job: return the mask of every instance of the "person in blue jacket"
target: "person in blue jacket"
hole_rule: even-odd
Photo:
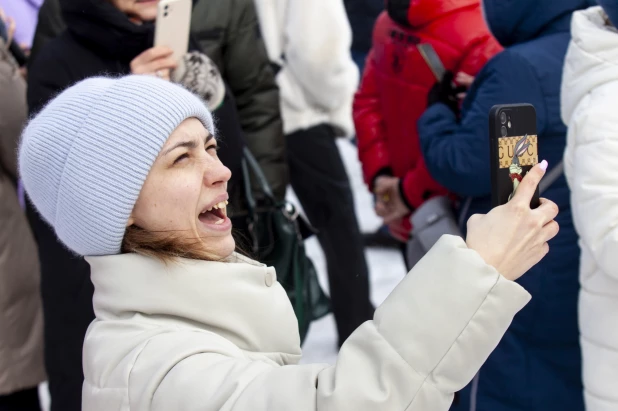
[[[570,37],[570,23],[572,12],[594,5],[593,0],[521,0],[515,1],[483,0],[484,12],[491,31],[505,49],[486,64],[468,91],[458,117],[445,103],[432,104],[419,120],[418,127],[423,154],[429,171],[438,182],[462,197],[472,198],[469,208],[461,211],[468,216],[475,213],[485,213],[491,208],[490,165],[488,126],[488,112],[495,104],[530,103],[536,107],[539,157],[548,161],[550,169],[561,161],[566,143],[566,127],[561,120],[559,98],[562,68]],[[559,205],[560,213],[556,219],[562,230],[551,243],[551,252],[520,282],[533,296],[531,303],[515,317],[513,324],[473,381],[461,394],[451,410],[500,411],[584,411],[581,376],[581,361],[577,315],[579,250],[569,203],[569,189],[562,175],[543,195]]]

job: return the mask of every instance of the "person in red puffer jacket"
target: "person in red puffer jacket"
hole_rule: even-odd
[[[447,190],[434,181],[427,170],[421,154],[416,123],[434,97],[443,95],[432,71],[416,48],[419,43],[431,43],[450,75],[443,83],[450,85],[451,73],[456,73],[455,82],[468,87],[476,74],[488,60],[503,49],[490,33],[484,20],[479,0],[386,0],[386,10],[379,17],[374,28],[372,48],[368,56],[360,87],[355,97],[353,111],[358,143],[358,150],[365,181],[371,191],[377,194],[376,211],[388,225],[393,236],[404,242],[409,238],[410,228],[409,215],[426,200],[434,196],[447,194]],[[452,108],[458,110],[456,101]]]

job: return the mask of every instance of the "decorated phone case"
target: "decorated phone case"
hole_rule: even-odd
[[[496,105],[490,110],[489,117],[490,150],[491,162],[492,202],[493,207],[505,204],[512,198],[523,178],[532,167],[538,163],[538,140],[536,124],[536,112],[534,106],[527,104],[515,104],[511,105]],[[539,207],[539,193],[538,188],[531,202],[531,208]]]

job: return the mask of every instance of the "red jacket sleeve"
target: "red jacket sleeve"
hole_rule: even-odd
[[[373,57],[373,51],[371,51],[367,59],[366,66],[359,89],[355,96],[353,107],[353,114],[358,144],[358,153],[362,168],[365,182],[371,190],[372,180],[380,170],[391,167],[386,141],[384,120],[382,116],[380,96],[376,78]]]

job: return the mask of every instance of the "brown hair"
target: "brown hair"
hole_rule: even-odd
[[[170,262],[177,258],[182,258],[209,261],[219,261],[222,259],[212,255],[204,250],[203,244],[199,238],[191,239],[181,239],[178,235],[167,232],[156,232],[148,231],[134,225],[127,227],[121,248],[121,253],[133,253],[153,257],[158,259],[165,263]],[[243,255],[248,256],[243,249],[236,247],[236,252]]]
[[[205,251],[199,238],[192,240],[181,239],[176,235],[165,232],[154,232],[148,231],[134,225],[127,228],[123,240],[121,249],[123,253],[134,253],[157,258],[166,263],[178,258],[183,258],[212,261],[217,259]]]

